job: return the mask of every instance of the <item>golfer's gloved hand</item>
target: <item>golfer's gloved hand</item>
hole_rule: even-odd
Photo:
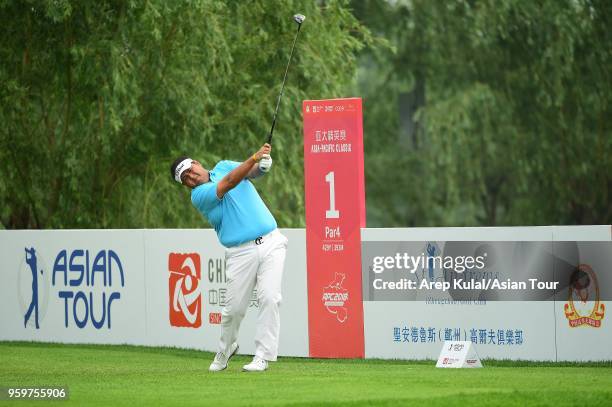
[[[270,171],[272,164],[273,160],[269,154],[264,154],[259,162],[259,170],[264,173],[266,173]]]

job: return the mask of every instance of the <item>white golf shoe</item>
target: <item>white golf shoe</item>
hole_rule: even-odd
[[[255,355],[252,361],[252,362],[248,364],[243,366],[243,371],[248,372],[261,372],[267,370],[268,366],[268,362],[265,360]]]
[[[228,363],[232,356],[237,352],[239,347],[237,343],[233,343],[230,349],[230,353],[228,357],[223,352],[218,352],[215,357],[209,368],[209,372],[216,372],[221,371],[227,368]]]

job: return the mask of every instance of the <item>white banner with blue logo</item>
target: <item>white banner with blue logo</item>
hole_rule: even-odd
[[[606,345],[612,341],[612,322],[606,308],[608,304],[602,293],[604,285],[609,289],[612,270],[612,228],[608,225],[596,226],[457,228],[362,229],[364,302],[365,358],[436,359],[443,341],[470,341],[476,345],[481,358],[567,361],[612,360],[612,348]],[[490,252],[485,272],[501,276],[509,269],[515,272],[551,269],[549,273],[559,273],[564,268],[577,269],[590,276],[592,294],[584,290],[566,289],[559,292],[552,300],[542,301],[456,300],[449,295],[445,298],[429,298],[416,290],[375,290],[381,283],[373,280],[384,274],[372,274],[370,260],[375,256],[400,253],[408,247],[415,252],[435,256],[449,252],[464,255],[477,254],[484,246]],[[408,277],[418,282],[444,282],[443,271],[427,261],[416,272]],[[502,250],[513,242],[517,243],[513,260]],[[472,254],[465,250],[471,242],[476,242]],[[584,295],[571,301],[578,291]]]
[[[146,337],[144,270],[142,264],[144,253],[142,230],[127,231],[115,230],[107,231],[0,231],[0,253],[3,281],[1,288],[2,305],[0,311],[2,326],[1,340],[35,340],[61,342],[128,344],[142,344]]]
[[[215,351],[220,330],[221,310],[226,301],[224,251],[213,230],[66,230],[2,231],[0,235],[0,340],[26,340],[50,342],[173,346]],[[365,352],[367,358],[436,359],[443,341],[470,341],[476,344],[480,356],[487,358],[539,360],[612,360],[612,323],[604,288],[609,289],[612,270],[611,226],[565,227],[366,229],[362,229],[362,242],[406,242],[431,255],[450,248],[453,242],[537,242],[525,248],[538,249],[538,242],[549,242],[555,273],[568,266],[581,278],[574,284],[588,282],[588,288],[577,285],[558,293],[552,301],[495,301],[460,303],[419,298],[383,300],[368,292],[369,276],[364,272],[364,318]],[[305,230],[301,229],[284,229],[289,242],[283,281],[280,351],[281,356],[309,356],[308,333]],[[254,291],[239,337],[241,353],[252,354],[254,350],[253,337],[258,309],[257,297]],[[424,280],[437,281],[440,271],[425,262],[418,275]],[[508,262],[500,256],[500,267]]]
[[[196,230],[140,230],[0,231],[0,271],[4,282],[0,286],[0,340],[26,340],[71,343],[119,344],[182,347],[215,351],[220,333],[221,312],[226,300],[225,250],[219,243],[213,229]],[[283,300],[281,308],[281,341],[279,350],[282,355],[308,356],[308,330],[306,306],[305,232],[298,229],[286,229],[281,231],[289,238],[287,258],[283,282]],[[254,290],[241,330],[239,340],[242,353],[252,354],[255,350],[253,338],[259,305]]]

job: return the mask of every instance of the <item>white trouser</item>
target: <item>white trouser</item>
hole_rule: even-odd
[[[279,308],[281,301],[281,284],[288,239],[276,229],[265,236],[260,240],[248,242],[238,246],[226,249],[226,272],[228,284],[226,295],[226,304],[222,311],[222,332],[219,345],[219,351],[228,354],[231,346],[237,339],[240,325],[249,305],[253,289],[256,284],[259,312],[255,336],[255,355],[269,361],[277,360],[280,324]]]

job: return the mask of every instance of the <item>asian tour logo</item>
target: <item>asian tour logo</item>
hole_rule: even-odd
[[[565,315],[569,322],[570,327],[590,326],[596,328],[600,327],[605,314],[605,304],[601,303],[598,283],[596,275],[591,266],[584,264],[580,264],[575,269],[570,278],[568,301],[564,307],[565,311]]]
[[[19,301],[24,311],[24,327],[33,326],[38,330],[45,315],[52,296],[56,294],[56,298],[63,307],[64,313],[64,328],[70,328],[75,326],[81,330],[91,325],[96,329],[111,328],[113,303],[120,301],[122,289],[125,285],[123,265],[117,252],[110,250],[89,251],[84,249],[62,250],[56,253],[52,268],[48,268],[36,247],[24,247],[25,257],[19,270],[18,279]]]
[[[123,265],[118,253],[112,249],[93,251],[82,249],[67,250],[63,249],[56,255],[52,271],[52,286],[62,288],[57,294],[59,298],[63,300],[64,310],[64,324],[66,328],[73,324],[82,329],[90,325],[97,329],[107,328],[111,330],[113,303],[121,301],[122,290],[125,285],[125,278]]]
[[[342,323],[346,321],[348,317],[347,307],[345,306],[349,299],[349,294],[347,289],[342,286],[345,279],[345,274],[341,273],[335,273],[335,278],[328,286],[324,287],[322,298],[323,304],[330,313],[335,314],[338,321]]]
[[[169,317],[171,326],[197,328],[201,326],[202,303],[200,286],[201,272],[201,264],[199,254],[195,253],[182,254],[176,253],[170,253],[168,259],[169,281]]]
[[[47,309],[49,296],[49,281],[45,270],[46,268],[43,261],[34,247],[24,247],[24,259],[21,264],[18,274],[18,297],[23,314],[24,327],[30,326],[40,330],[40,323],[44,318]]]

